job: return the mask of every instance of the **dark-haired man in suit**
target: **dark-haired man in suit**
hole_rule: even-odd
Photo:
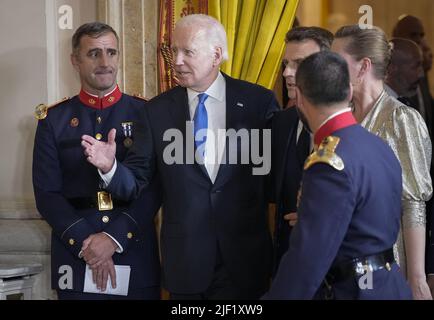
[[[281,258],[288,248],[290,232],[296,220],[297,204],[297,197],[300,185],[303,164],[311,149],[311,136],[299,119],[295,106],[295,75],[299,65],[305,58],[314,53],[325,50],[329,50],[333,39],[332,33],[319,27],[297,27],[290,30],[285,36],[286,50],[283,58],[284,76],[288,93],[289,103],[287,108],[275,114],[273,118],[272,135],[272,186],[274,202],[276,202],[273,271],[277,269]]]

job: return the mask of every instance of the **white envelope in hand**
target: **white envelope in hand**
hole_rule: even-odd
[[[83,292],[103,294],[120,295],[127,296],[128,294],[129,282],[131,267],[127,265],[115,265],[116,277],[116,284],[117,284],[116,288],[112,288],[110,276],[108,277],[107,286],[105,291],[98,290],[95,283],[93,283],[92,272],[88,264],[86,266],[85,279],[84,284],[84,288]]]

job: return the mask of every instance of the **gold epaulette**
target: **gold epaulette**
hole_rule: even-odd
[[[64,98],[57,102],[49,106],[48,106],[44,104],[39,104],[35,109],[35,118],[38,120],[42,120],[46,118],[47,117],[48,109],[49,109],[56,106],[65,101],[71,99],[68,97],[64,97]]]
[[[139,93],[137,94],[132,95],[136,98],[140,99],[146,102],[148,101],[148,99],[144,97]]]
[[[335,152],[336,147],[339,143],[340,139],[339,137],[332,136],[328,136],[323,140],[318,148],[318,150],[313,153],[309,156],[305,162],[304,166],[304,170],[308,169],[313,165],[317,163],[323,163],[327,164],[331,166],[337,170],[340,171],[344,169],[344,165],[343,161]]]

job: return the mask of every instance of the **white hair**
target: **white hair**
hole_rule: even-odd
[[[192,14],[186,16],[182,18],[176,23],[175,28],[183,28],[188,27],[194,30],[198,30],[196,35],[200,34],[203,32],[206,40],[209,45],[211,50],[215,50],[216,46],[222,48],[222,55],[223,61],[228,60],[229,57],[228,52],[227,37],[226,32],[223,26],[219,21],[212,17],[207,15],[201,14]]]

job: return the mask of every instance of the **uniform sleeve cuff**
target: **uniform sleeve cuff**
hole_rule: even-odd
[[[115,250],[117,253],[121,253],[123,252],[123,248],[119,242],[112,236],[109,234],[105,232],[102,232],[111,238],[116,244],[119,247]]]
[[[98,172],[100,176],[103,181],[104,185],[103,187],[106,188],[110,183],[114,175],[117,168],[117,162],[115,158],[114,164],[111,170],[105,174],[99,169],[98,168]]]

